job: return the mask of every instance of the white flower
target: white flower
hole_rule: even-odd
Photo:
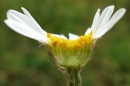
[[[89,60],[92,52],[93,46],[95,44],[95,40],[99,38],[104,35],[107,31],[111,29],[116,22],[123,16],[126,10],[123,8],[119,9],[112,17],[112,15],[114,8],[114,6],[107,6],[100,15],[100,9],[98,9],[96,13],[91,27],[86,31],[84,36],[78,36],[71,33],[69,33],[69,39],[68,39],[63,35],[52,34],[48,33],[42,29],[39,25],[35,20],[25,8],[22,8],[24,14],[21,13],[14,10],[9,10],[7,13],[7,20],[5,20],[5,23],[13,30],[23,35],[36,40],[43,44],[45,44],[47,47],[49,54],[52,58],[51,58],[53,62],[57,66],[61,68],[66,67],[72,67],[76,68],[77,67],[81,67],[86,64]]]

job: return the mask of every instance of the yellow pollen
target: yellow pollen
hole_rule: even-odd
[[[82,48],[83,45],[91,45],[91,44],[93,40],[92,36],[92,32],[91,31],[88,35],[80,36],[78,39],[74,40],[70,40],[59,37],[53,36],[49,33],[48,32],[47,37],[51,40],[53,47],[58,47],[63,48],[69,50],[77,49]]]

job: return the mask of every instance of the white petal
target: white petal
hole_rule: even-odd
[[[88,28],[85,33],[85,35],[87,35],[92,31],[91,28]]]
[[[122,18],[122,17],[126,11],[123,7],[122,9],[118,10],[112,17],[108,23],[107,23],[102,27],[101,28],[101,29],[97,31],[94,35],[94,38],[99,38],[112,28],[115,24],[115,22],[116,24],[118,20]]]
[[[79,36],[71,33],[69,33],[69,40],[75,40],[79,38]]]
[[[94,27],[97,22],[99,19],[100,13],[100,9],[98,9],[93,20],[92,26],[91,27],[93,31],[94,29]]]
[[[61,33],[61,37],[65,39],[69,39],[67,37],[62,34]]]
[[[100,17],[99,22],[99,24],[100,22],[99,27],[105,24],[110,18],[113,12],[114,8],[114,6],[109,6],[105,8],[102,13]]]
[[[7,12],[7,16],[9,19],[13,19],[20,22],[28,25],[33,29],[38,32],[44,35],[45,36],[46,36],[46,32],[43,30],[42,29],[35,20],[21,13],[14,10],[10,10]]]
[[[109,22],[110,22],[109,26],[110,25],[108,29],[107,29],[105,33],[113,27],[123,16],[126,11],[123,7],[122,9],[119,9],[112,17]]]
[[[23,7],[21,9],[23,10],[24,14],[36,22],[35,20],[27,10]]]
[[[63,34],[59,35],[57,34],[53,34],[51,33],[52,36],[55,36],[60,38],[67,39]]]
[[[44,36],[36,31],[32,29],[32,28],[25,24],[23,24],[14,20],[10,19],[6,19],[8,20],[5,20],[5,23],[13,30],[23,35],[36,40],[42,43],[47,44],[48,44],[49,39]]]
[[[24,7],[20,8],[22,9],[25,15],[32,19],[35,24],[39,29],[39,31],[43,33],[44,34],[46,35],[44,36],[47,36],[47,32],[40,27],[39,25],[31,15]]]
[[[126,11],[126,9],[122,8],[120,9],[112,16],[111,20],[115,19],[119,19],[118,20],[123,16]]]
[[[99,17],[94,25],[93,24],[91,28],[93,31],[93,33],[96,33],[98,29],[99,31],[100,27],[102,27],[110,18],[114,9],[114,6],[109,6],[105,8],[102,13],[100,17]],[[97,11],[96,15],[98,13]]]

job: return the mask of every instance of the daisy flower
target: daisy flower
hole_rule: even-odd
[[[112,28],[119,19],[121,19],[124,14],[126,10],[123,8],[122,8],[115,12],[115,13],[112,17],[112,14],[114,10],[114,6],[113,5],[105,8],[101,14],[100,13],[100,9],[98,9],[94,17],[93,22],[91,27],[87,29],[84,35],[80,36],[70,33],[69,34],[69,38],[67,38],[63,35],[48,33],[39,26],[39,25],[31,15],[26,9],[22,7],[23,12],[24,14],[21,13],[14,10],[9,10],[7,13],[7,18],[5,21],[6,24],[13,30],[25,36],[36,40],[47,47],[48,53],[52,62],[53,62],[58,69],[64,71],[62,72],[69,71],[65,69],[76,70],[80,70],[90,59],[92,54],[93,48],[97,39],[101,38],[102,36]]]

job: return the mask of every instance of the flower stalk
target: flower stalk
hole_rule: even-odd
[[[67,78],[67,82],[68,86],[82,86],[82,82],[80,74],[80,71],[78,70],[68,69],[68,71],[66,75],[68,76],[66,76]]]

